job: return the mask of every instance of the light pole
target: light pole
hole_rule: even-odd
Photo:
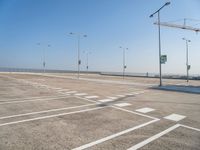
[[[46,68],[46,63],[45,58],[46,60],[45,53],[45,48],[43,48],[43,73],[47,72],[46,71],[45,66]],[[38,46],[42,45],[40,44],[42,43],[37,43]],[[50,47],[52,45],[48,44],[47,47]]]
[[[120,46],[120,47],[118,48],[123,49],[123,80],[125,75],[125,70],[127,67],[125,63],[125,50],[128,50],[128,48],[124,48]]]
[[[89,54],[91,54],[91,52],[85,51],[83,52],[86,53],[86,69],[88,75],[89,63]]]
[[[73,35],[75,35],[77,38],[77,49],[78,53],[77,56],[78,54],[77,63],[78,77],[79,80],[80,72],[80,67],[81,63],[80,56],[80,38],[82,37],[86,37],[88,36],[80,33],[74,33],[72,32],[68,34]]]
[[[182,38],[182,40],[185,40],[186,44],[186,66],[187,78],[187,82],[189,82],[189,70],[190,68],[188,56],[188,42],[190,42],[192,41],[185,38]]]
[[[160,10],[164,8],[166,6],[170,4],[170,2],[166,2],[162,7],[157,10],[157,11],[150,15],[150,18],[152,18],[157,12],[158,16],[158,29],[159,43],[159,66],[160,80],[160,85],[158,86],[162,86],[162,75],[161,60],[161,43],[160,28]]]

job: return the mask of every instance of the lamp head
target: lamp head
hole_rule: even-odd
[[[152,18],[153,16],[153,14],[148,17]]]
[[[165,6],[170,5],[170,2],[166,2],[165,5]]]

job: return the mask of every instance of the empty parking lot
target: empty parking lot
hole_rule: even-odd
[[[28,150],[39,149],[50,149],[54,150],[73,149],[79,150],[86,149],[102,150],[107,149],[120,149],[118,150],[128,149],[132,150],[137,149],[171,149],[175,150],[180,149],[200,149],[200,95],[198,94],[159,90],[152,88],[158,84],[158,79],[150,78],[140,78],[128,77],[123,80],[121,77],[103,76],[94,74],[84,75],[78,80],[75,74],[48,74],[14,73],[1,73],[0,76],[0,133],[0,149],[6,150],[9,149],[15,149],[19,150],[24,149]],[[185,84],[185,80],[165,80],[164,84]],[[194,86],[200,86],[199,81],[191,81],[190,84]]]

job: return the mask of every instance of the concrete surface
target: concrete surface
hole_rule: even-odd
[[[159,150],[166,149],[191,149],[200,150],[200,94],[185,93],[157,90],[151,88],[160,82],[158,79],[128,77],[123,80],[121,77],[104,76],[92,74],[81,74],[81,80],[76,79],[76,74],[53,74],[13,73],[0,73],[0,149],[5,150],[45,150],[50,149],[55,150],[72,149],[79,150],[83,149],[102,150],[110,150],[117,149],[121,150],[132,149]],[[164,85],[188,85],[184,80],[164,80]],[[166,120],[165,117],[172,114],[176,114],[186,116],[179,121]],[[190,81],[189,86],[200,86],[200,81]],[[150,111],[138,112],[137,109],[146,110],[147,107]]]

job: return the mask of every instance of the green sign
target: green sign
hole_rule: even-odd
[[[160,60],[161,64],[165,64],[167,61],[167,55],[161,55],[161,56]]]
[[[190,64],[189,66],[188,64],[187,69],[190,70],[191,66]]]

